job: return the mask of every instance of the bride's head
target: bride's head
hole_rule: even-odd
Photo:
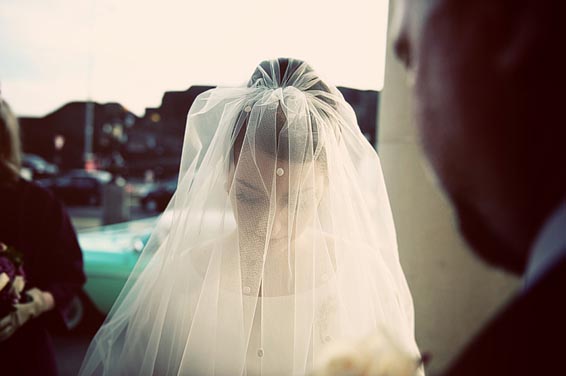
[[[335,140],[335,131],[329,121],[334,104],[331,91],[305,62],[289,59],[262,61],[253,73],[248,85],[253,91],[242,103],[234,124],[228,187],[238,226],[239,232],[252,237],[266,239],[272,245],[288,239],[296,239],[310,226],[316,225],[313,221],[317,209],[324,195],[328,180],[328,149]]]

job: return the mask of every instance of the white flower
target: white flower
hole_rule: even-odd
[[[381,329],[357,342],[349,341],[334,342],[328,345],[324,350],[311,376],[415,376],[421,374],[421,359],[404,350],[385,330]]]
[[[19,275],[17,275],[14,279],[14,281],[12,287],[12,293],[16,296],[18,300],[21,298],[21,293],[23,290],[25,286],[25,280],[23,276]]]
[[[0,291],[8,284],[10,280],[8,275],[4,272],[0,274]]]

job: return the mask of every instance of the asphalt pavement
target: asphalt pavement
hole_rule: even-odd
[[[82,335],[78,336],[67,337],[61,336],[54,336],[53,340],[56,354],[58,368],[60,376],[76,376],[79,370],[91,339],[91,336]]]

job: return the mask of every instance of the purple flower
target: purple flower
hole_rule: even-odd
[[[23,256],[13,248],[0,243],[0,274],[5,274],[9,280],[6,284],[0,291],[0,318],[5,316],[14,309],[12,306],[20,301],[20,291],[16,291],[18,287],[14,288],[14,282],[18,276],[24,277],[23,268]]]

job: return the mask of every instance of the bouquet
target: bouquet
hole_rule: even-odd
[[[394,341],[392,336],[384,328],[358,341],[345,341],[332,343],[322,351],[323,353],[310,376],[417,376],[424,375],[422,365],[427,361],[428,355],[421,357],[415,356]]]
[[[20,303],[24,303],[27,297],[26,294],[22,295],[25,285],[25,276],[23,268],[23,255],[14,248],[5,244],[0,242],[0,318],[4,317],[15,310],[14,305]]]

